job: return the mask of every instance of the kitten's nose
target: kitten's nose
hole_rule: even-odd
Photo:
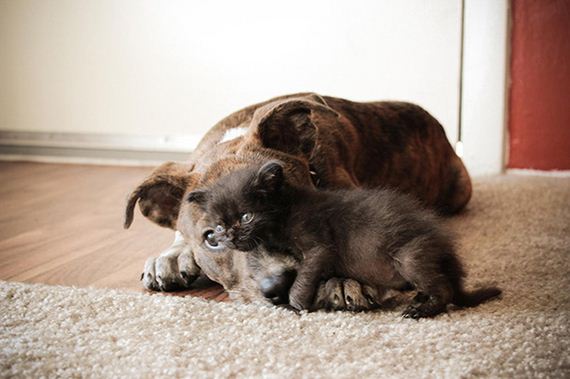
[[[262,293],[266,298],[271,299],[275,303],[287,303],[289,290],[296,276],[296,272],[293,269],[279,273],[264,277],[259,283],[260,289]]]

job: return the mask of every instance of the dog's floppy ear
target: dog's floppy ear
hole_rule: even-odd
[[[305,97],[289,99],[276,104],[271,104],[258,110],[255,119],[257,118],[257,134],[263,146],[290,154],[295,155],[302,155],[308,158],[311,154],[316,144],[317,138],[317,129],[311,118],[312,114],[318,112],[324,112],[338,116],[338,114],[324,102],[323,98],[317,95],[314,95]]]
[[[282,186],[284,182],[283,164],[279,161],[273,160],[264,164],[259,170],[256,175],[254,183],[255,190],[260,193],[264,194],[268,194],[273,193],[279,190]]]
[[[187,201],[189,202],[193,202],[198,204],[202,204],[207,200],[207,196],[208,194],[206,190],[197,190],[190,192],[187,197]]]
[[[200,208],[206,211],[206,206],[207,202],[210,197],[210,193],[208,190],[204,189],[198,189],[189,193],[186,197],[186,201],[188,202],[197,204]]]
[[[135,204],[138,202],[142,214],[153,222],[161,226],[175,229],[181,202],[187,187],[197,184],[197,178],[196,174],[191,173],[191,165],[172,162],[167,162],[155,169],[130,195],[126,204],[124,227],[129,228],[132,223]]]

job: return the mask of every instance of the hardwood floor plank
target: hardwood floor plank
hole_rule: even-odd
[[[151,167],[121,167],[13,162],[0,162],[0,275],[0,279],[59,285],[90,286],[105,288],[120,288],[138,291],[144,291],[139,279],[145,261],[148,257],[157,255],[173,241],[173,231],[153,225],[138,213],[131,229],[125,231],[122,227],[126,198],[139,182],[151,172]],[[192,290],[168,294],[176,296],[198,296],[219,301],[227,300],[227,295],[219,285],[206,281],[200,281]]]

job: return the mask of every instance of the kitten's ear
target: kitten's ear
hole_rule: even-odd
[[[200,205],[203,205],[206,201],[208,196],[208,192],[205,190],[196,190],[191,192],[190,192],[187,197],[187,201],[196,203]]]
[[[279,161],[273,160],[268,162],[261,167],[257,173],[254,185],[255,185],[257,191],[263,193],[273,193],[279,190],[282,186],[284,182],[283,164]]]

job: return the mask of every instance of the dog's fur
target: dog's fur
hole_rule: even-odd
[[[202,246],[202,232],[194,227],[205,214],[183,201],[184,195],[196,188],[209,185],[225,174],[237,169],[275,159],[282,161],[288,180],[300,186],[316,186],[320,188],[344,188],[389,186],[417,197],[425,205],[446,214],[452,214],[464,208],[471,196],[471,181],[463,164],[454,152],[437,120],[417,105],[400,102],[378,102],[362,103],[309,93],[283,96],[245,108],[223,119],[206,134],[186,163],[166,163],[160,166],[132,192],[127,202],[125,224],[127,228],[132,224],[134,207],[138,200],[142,214],[159,225],[181,231],[187,244],[184,250],[193,252],[185,257],[186,266],[181,265],[179,256],[168,260],[149,261],[145,270],[145,282],[149,288],[166,290],[188,286],[200,270],[213,280],[223,285],[233,297],[249,300],[259,298],[259,280],[272,272],[280,272],[288,269],[289,262],[268,256],[253,270],[249,268],[243,253],[228,249],[213,253]],[[232,139],[228,136],[230,130],[244,131],[244,134]]]
[[[487,288],[467,293],[463,288],[464,269],[454,249],[453,240],[434,213],[424,208],[412,197],[387,189],[319,190],[306,186],[291,185],[284,176],[281,162],[270,161],[262,166],[240,169],[222,177],[210,187],[193,191],[187,200],[197,204],[207,214],[199,228],[204,230],[204,245],[211,250],[230,248],[246,252],[250,261],[255,260],[259,250],[265,249],[273,253],[291,256],[299,261],[296,277],[287,281],[290,286],[280,286],[280,294],[275,293],[275,285],[268,288],[267,297],[285,300],[296,310],[312,310],[319,283],[333,277],[351,277],[380,291],[414,288],[418,291],[416,299],[404,312],[404,316],[412,318],[432,317],[444,311],[449,303],[461,306],[474,306],[501,293],[497,288]]]

